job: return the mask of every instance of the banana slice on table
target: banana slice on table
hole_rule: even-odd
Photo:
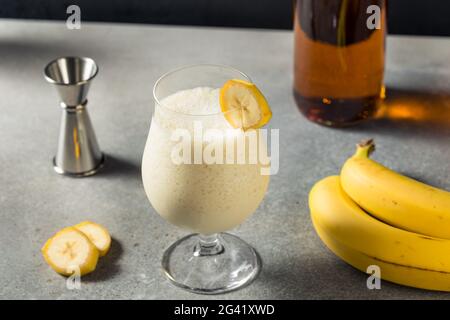
[[[87,274],[95,270],[99,256],[99,252],[86,235],[71,226],[63,229],[57,233],[46,242],[42,249],[42,253],[47,263],[57,272],[63,275],[69,276],[78,271],[83,275]]]
[[[235,128],[241,128],[244,130],[260,128],[261,127],[268,123],[272,116],[272,112],[266,99],[259,89],[252,83],[243,80],[233,79],[226,82],[220,91],[220,102],[221,110],[229,123]]]
[[[111,244],[111,237],[109,233],[105,227],[96,223],[89,221],[85,221],[73,226],[78,230],[85,234],[94,245],[98,249],[100,256],[104,256],[110,248]]]

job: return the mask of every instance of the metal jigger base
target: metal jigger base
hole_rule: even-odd
[[[56,161],[56,157],[53,158],[53,167],[56,173],[67,176],[74,177],[84,177],[91,176],[97,173],[104,165],[105,160],[105,156],[103,153],[100,161],[98,165],[94,168],[88,171],[79,173],[69,172],[64,170],[58,166],[57,167]]]

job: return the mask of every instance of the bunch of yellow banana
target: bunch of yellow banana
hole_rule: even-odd
[[[374,146],[372,140],[359,145],[356,154],[345,163],[340,176],[332,176],[319,181],[311,190],[309,200],[312,220],[317,233],[329,249],[345,261],[365,273],[368,266],[373,265],[380,267],[382,279],[409,286],[433,290],[450,291],[450,193],[427,185],[403,176],[375,162],[368,157]]]

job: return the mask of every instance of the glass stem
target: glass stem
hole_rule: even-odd
[[[219,235],[217,233],[215,234],[205,235],[199,234],[198,237],[198,242],[194,249],[194,256],[200,257],[203,256],[209,256],[221,254],[224,250],[224,249],[221,243]]]

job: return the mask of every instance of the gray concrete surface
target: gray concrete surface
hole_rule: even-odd
[[[1,21],[0,26],[0,164],[0,298],[39,299],[157,299],[165,298],[286,299],[333,299],[450,298],[449,294],[413,289],[383,282],[381,290],[370,291],[366,287],[366,276],[338,259],[324,247],[311,226],[306,196],[313,183],[324,176],[337,173],[344,160],[353,152],[355,143],[362,138],[374,137],[378,144],[376,159],[393,168],[450,190],[449,142],[450,130],[442,118],[449,117],[450,63],[450,39],[443,38],[390,37],[388,43],[387,85],[390,90],[392,107],[411,104],[429,121],[410,120],[405,112],[396,114],[404,120],[376,120],[354,128],[338,130],[324,128],[306,121],[297,110],[291,94],[293,38],[291,32],[101,24],[83,24],[81,30],[67,30],[62,22]],[[272,177],[269,191],[262,205],[251,218],[233,232],[257,248],[264,262],[263,272],[253,284],[239,291],[214,297],[206,297],[185,292],[169,284],[160,272],[160,260],[164,249],[186,233],[164,222],[151,207],[144,193],[140,177],[140,163],[152,113],[152,85],[161,74],[176,67],[201,62],[221,63],[234,66],[249,74],[267,96],[275,113],[270,127],[281,128],[281,168],[279,174]],[[42,70],[47,61],[62,55],[83,55],[93,57],[101,67],[90,93],[90,112],[101,148],[108,154],[108,162],[102,173],[92,178],[76,179],[58,176],[52,171],[51,160],[55,152],[60,113],[55,92],[43,79]],[[96,272],[83,278],[81,290],[67,291],[64,278],[52,271],[41,258],[40,249],[46,239],[61,227],[74,224],[87,218],[106,225],[115,237],[111,252],[102,259]]]

